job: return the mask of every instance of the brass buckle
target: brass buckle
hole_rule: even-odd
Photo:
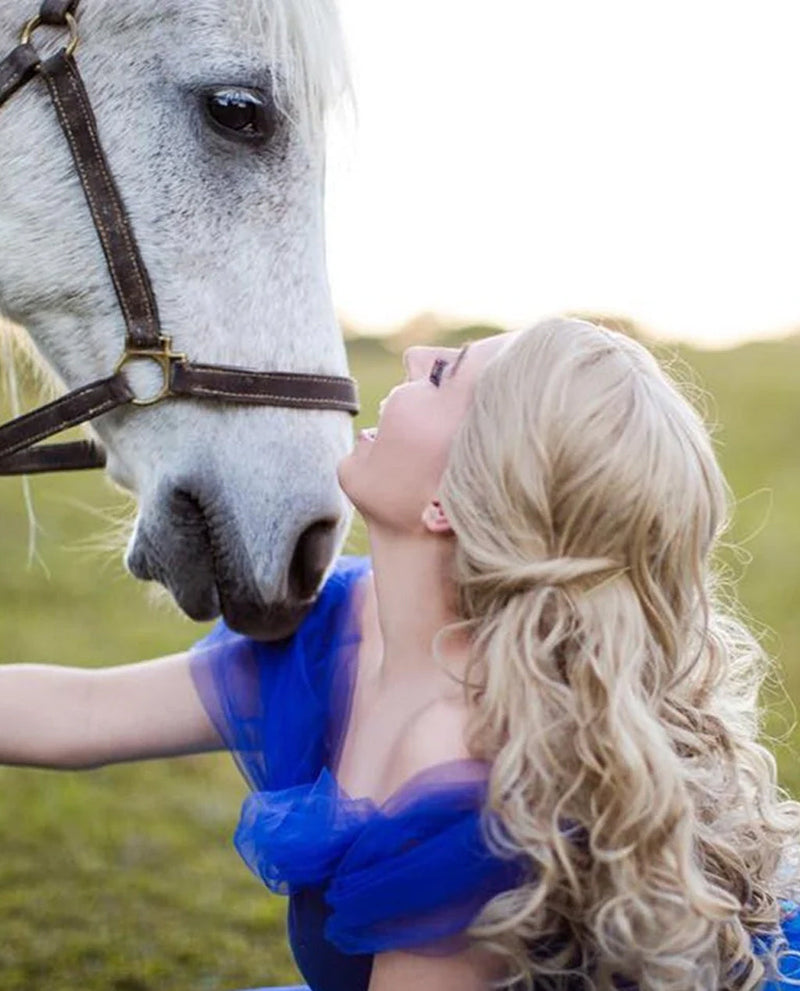
[[[70,36],[65,50],[68,57],[72,56],[78,47],[79,37],[77,22],[73,14],[65,13],[65,20],[68,27]],[[34,33],[42,24],[42,19],[40,15],[34,15],[25,25],[22,30],[20,37],[21,44],[29,44]]]
[[[135,406],[149,406],[160,402],[171,395],[171,369],[173,364],[177,362],[182,363],[186,361],[186,354],[172,351],[172,338],[167,336],[159,336],[161,349],[152,348],[132,349],[127,349],[115,367],[114,373],[119,374],[130,361],[149,360],[159,365],[163,378],[162,386],[159,392],[153,396],[142,398],[134,396],[130,403]]]

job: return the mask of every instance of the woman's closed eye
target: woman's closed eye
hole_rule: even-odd
[[[444,371],[448,364],[446,360],[440,358],[435,360],[433,365],[429,374],[429,381],[435,386],[439,387]]]

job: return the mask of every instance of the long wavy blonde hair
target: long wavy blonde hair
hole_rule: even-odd
[[[492,764],[485,820],[488,840],[497,854],[520,858],[529,868],[527,883],[488,902],[469,934],[502,955],[509,966],[503,987],[676,991],[756,988],[774,972],[782,946],[778,937],[768,953],[755,954],[752,934],[780,935],[781,866],[800,837],[800,807],[778,788],[774,757],[760,742],[759,690],[770,664],[746,626],[717,605],[710,556],[728,518],[728,491],[702,420],[645,348],[625,336],[583,321],[556,318],[520,335],[486,367],[478,382],[473,403],[455,441],[439,494],[457,538],[454,576],[461,616],[471,633],[470,748]]]

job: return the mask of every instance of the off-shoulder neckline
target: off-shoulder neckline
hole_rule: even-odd
[[[457,758],[432,765],[412,774],[384,799],[378,802],[370,796],[353,797],[340,783],[336,775],[329,766],[324,769],[330,777],[336,789],[337,794],[343,801],[357,805],[362,804],[370,806],[376,813],[385,814],[402,812],[425,797],[433,793],[452,792],[476,793],[482,796],[485,792],[488,779],[488,769],[485,762],[472,758]],[[472,772],[464,776],[454,776],[442,781],[441,776],[444,771],[458,771],[459,769]]]
[[[345,604],[341,627],[345,649],[338,659],[339,665],[333,673],[330,686],[329,737],[330,742],[328,760],[324,769],[334,783],[337,795],[349,803],[369,805],[378,812],[399,811],[414,803],[422,795],[413,793],[409,799],[408,792],[454,791],[474,789],[477,784],[483,792],[489,775],[489,763],[475,758],[455,758],[428,766],[412,774],[380,802],[369,796],[353,796],[339,781],[339,769],[352,713],[357,681],[359,651],[362,640],[360,620],[372,571],[368,558],[365,569],[354,581]],[[436,780],[443,772],[447,780]],[[466,775],[457,774],[459,770],[467,771]]]

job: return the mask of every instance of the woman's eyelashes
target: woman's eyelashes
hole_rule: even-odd
[[[440,384],[444,371],[448,364],[446,360],[440,358],[435,360],[429,375],[429,381],[434,385],[438,387]]]

